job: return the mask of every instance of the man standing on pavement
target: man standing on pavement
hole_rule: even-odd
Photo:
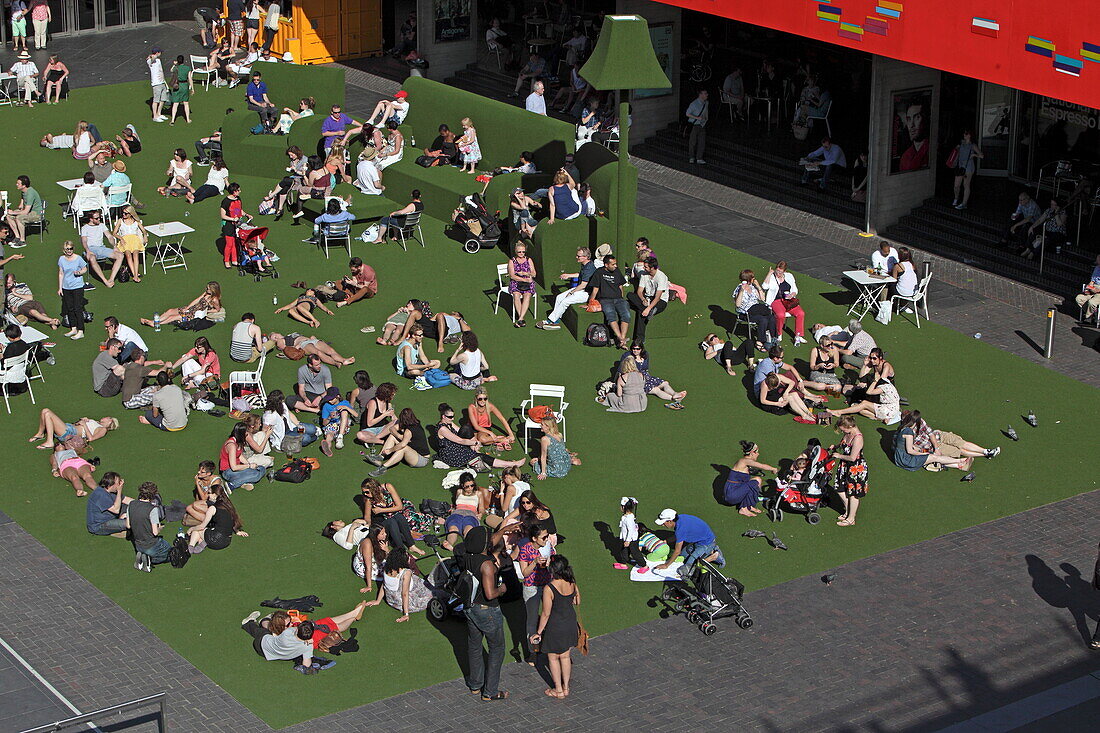
[[[624,287],[627,281],[622,272],[618,269],[616,257],[607,254],[603,259],[604,267],[596,271],[595,280],[597,285],[596,296],[606,321],[618,348],[622,349],[626,348],[626,331],[631,319],[630,309],[624,294]]]
[[[689,163],[705,165],[706,161],[703,158],[706,140],[705,127],[709,119],[709,110],[708,91],[700,88],[697,98],[688,106],[685,114],[691,128],[689,137],[688,146]]]
[[[155,45],[145,61],[149,69],[152,91],[152,118],[154,122],[165,122],[169,118],[162,114],[162,106],[169,101],[169,94],[160,57],[162,50]]]
[[[467,621],[467,645],[469,672],[465,679],[466,684],[472,693],[480,692],[482,701],[494,701],[507,699],[508,693],[499,689],[500,672],[505,652],[505,639],[502,613],[499,606],[499,597],[505,592],[505,584],[499,580],[497,563],[489,553],[491,536],[487,527],[479,526],[470,529],[464,538],[465,552],[460,562],[463,569],[473,574],[477,581],[477,588],[472,599],[464,599],[464,611]],[[483,647],[483,640],[487,641],[488,649],[487,658]]]
[[[561,328],[560,321],[566,310],[573,305],[587,302],[589,285],[596,273],[597,266],[591,259],[590,251],[586,248],[578,248],[576,258],[582,268],[576,273],[564,273],[559,277],[563,280],[575,279],[578,283],[571,288],[564,291],[556,297],[554,307],[545,320],[536,324],[536,328],[544,330],[557,330]]]
[[[533,89],[526,99],[525,107],[527,111],[544,116],[547,114],[545,97],[544,96],[545,87],[543,81],[536,81],[533,85]]]

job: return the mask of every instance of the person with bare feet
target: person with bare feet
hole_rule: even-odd
[[[283,335],[275,332],[269,334],[268,339],[274,342],[277,349],[281,352],[290,347],[301,349],[307,357],[315,355],[324,363],[338,368],[356,363],[355,357],[343,357],[329,344],[323,341],[319,337],[296,334]]]
[[[289,317],[295,320],[306,324],[314,328],[319,328],[322,323],[311,314],[315,308],[319,308],[331,316],[335,314],[322,303],[314,289],[309,288],[294,301],[274,311],[276,313],[287,312]]]
[[[837,522],[838,526],[853,526],[856,522],[856,516],[861,499],[866,495],[868,488],[868,467],[863,454],[864,438],[858,427],[854,417],[846,414],[837,421],[836,430],[843,435],[841,443],[830,447],[829,451],[833,459],[837,461],[836,477],[838,490],[845,510]]]
[[[94,470],[93,465],[79,456],[76,450],[67,447],[62,443],[58,443],[52,447],[54,451],[50,456],[51,471],[53,476],[61,478],[69,482],[73,487],[77,497],[86,497],[88,492],[81,487],[86,485],[89,490],[94,490],[97,485],[92,475]]]
[[[571,678],[571,651],[579,642],[579,629],[575,607],[580,604],[580,593],[575,580],[574,572],[565,555],[555,555],[549,559],[547,567],[551,580],[542,589],[542,604],[536,633],[529,637],[531,642],[539,645],[540,653],[546,654],[554,687],[546,689],[545,694],[550,697],[562,699],[568,697]]]
[[[723,490],[725,504],[738,507],[739,514],[750,517],[762,513],[756,506],[759,501],[763,478],[752,475],[752,469],[777,473],[778,468],[759,462],[760,450],[758,444],[750,441],[739,441],[744,456],[737,460],[729,472]]]
[[[95,420],[85,417],[80,419],[74,423],[65,423],[58,415],[48,408],[43,408],[40,412],[40,417],[38,431],[27,440],[33,443],[45,438],[45,442],[37,447],[41,450],[53,450],[56,443],[64,443],[75,437],[82,438],[89,443],[103,437],[110,431],[117,429],[119,425],[118,419],[111,417],[105,417]]]
[[[361,601],[351,611],[332,617],[326,617],[314,621],[314,631],[312,641],[314,649],[326,653],[346,639],[341,635],[350,628],[353,623],[360,620],[369,602]],[[318,657],[314,656],[314,662]]]
[[[400,335],[392,345],[397,345],[407,339],[413,326],[421,325],[425,339],[437,341],[437,353],[443,353],[445,344],[458,343],[462,332],[470,330],[469,326],[460,312],[442,313],[433,313],[428,301],[412,299],[405,305],[409,309],[404,328]]]
[[[807,404],[802,393],[797,388],[796,383],[784,374],[779,374],[774,372],[767,375],[763,381],[758,385],[758,398],[760,406],[765,410],[778,415],[784,415],[788,410],[796,415],[794,421],[806,424],[818,424],[818,419]],[[829,414],[836,414],[832,410]]]

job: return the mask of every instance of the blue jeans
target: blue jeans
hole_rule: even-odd
[[[599,301],[603,315],[608,323],[620,322],[629,323],[631,319],[630,309],[627,300],[622,298],[613,298]]]
[[[88,530],[93,534],[103,536],[110,535],[119,532],[125,532],[127,529],[125,515],[119,517],[104,521],[99,527],[94,530]]]
[[[221,472],[221,476],[231,490],[236,490],[245,484],[253,484],[261,479],[266,475],[266,471],[261,468],[249,468],[238,471],[226,470]]]
[[[128,362],[134,350],[139,347],[134,342],[128,341],[124,345],[117,359],[117,361],[120,365]]]
[[[499,607],[492,607],[476,604],[465,607],[468,634],[467,647],[470,671],[465,681],[469,690],[481,690],[482,694],[489,697],[495,696],[499,690],[500,671],[505,653],[505,639],[502,613]],[[483,648],[483,638],[488,642],[488,654],[486,660]]]
[[[679,572],[681,576],[686,577],[698,559],[705,559],[717,551],[718,555],[713,564],[719,567],[724,567],[725,561],[720,549],[716,542],[706,543],[691,543],[685,544],[683,551],[685,558],[684,562]]]
[[[303,447],[308,445],[317,440],[319,432],[319,427],[315,424],[302,422],[304,423],[300,423],[300,431],[303,435],[302,443]],[[297,432],[292,430],[291,432]]]
[[[832,164],[821,164],[821,175],[819,184],[821,188],[826,188],[833,166]],[[802,177],[802,183],[808,183],[811,177],[811,171],[806,170]]]
[[[157,537],[153,546],[146,550],[139,550],[150,557],[153,565],[160,564],[167,562],[169,552],[172,546],[163,538]]]

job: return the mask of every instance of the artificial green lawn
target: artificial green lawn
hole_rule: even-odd
[[[812,435],[829,442],[832,432],[763,413],[748,404],[742,382],[702,359],[696,345],[712,326],[709,306],[730,309],[729,291],[742,267],[766,267],[757,259],[640,218],[638,231],[650,237],[667,273],[688,288],[692,324],[682,338],[650,343],[653,373],[690,392],[680,413],[653,399],[645,415],[610,415],[592,400],[594,384],[604,377],[617,352],[581,347],[565,333],[513,329],[507,314],[491,314],[498,251],[468,255],[442,233],[442,222],[424,220],[428,247],[353,246],[379,272],[380,296],[321,318],[319,333],[380,381],[393,380],[400,386],[396,407],[412,406],[424,422],[434,422],[439,401],[464,408],[472,394],[453,389],[417,393],[390,373],[391,352],[358,331],[365,324],[378,325],[410,296],[429,299],[436,311],[458,309],[468,316],[500,381],[490,386],[491,398],[507,414],[523,399],[529,382],[566,384],[569,398],[568,443],[585,461],[567,479],[536,482],[535,491],[552,509],[585,593],[581,614],[589,631],[597,635],[655,618],[646,604],[657,586],[630,583],[614,569],[594,522],[617,526],[619,496],[632,495],[641,501],[640,519],[648,523],[666,506],[704,517],[718,533],[732,572],[753,590],[1096,488],[1095,457],[1080,447],[1096,426],[1097,391],[930,322],[919,330],[900,319],[888,327],[867,323],[898,371],[901,390],[932,424],[1005,451],[998,460],[977,462],[975,483],[959,484],[959,472],[909,473],[893,467],[879,445],[879,425],[860,419],[867,437],[871,487],[854,528],[835,528],[831,512],[814,528],[794,514],[776,528],[791,549],[782,553],[738,536],[747,528],[772,529],[764,517],[748,520],[714,501],[715,468],[735,461],[738,439],[757,440],[767,463],[796,455]],[[134,571],[128,543],[86,534],[84,502],[73,497],[69,484],[50,478],[46,455],[25,441],[34,430],[38,407],[52,407],[66,419],[109,414],[122,418],[123,428],[94,445],[103,469],[122,472],[131,495],[142,481],[156,481],[165,499],[189,500],[195,464],[215,457],[232,421],[195,413],[186,431],[167,435],[142,426],[114,400],[101,399],[89,390],[89,365],[103,336],[101,318],[113,314],[136,328],[138,317],[188,302],[210,278],[222,282],[229,319],[204,333],[220,351],[227,374],[229,331],[241,312],[255,311],[264,330],[302,330],[271,312],[273,294],[284,304],[293,296],[290,281],[333,279],[346,270],[342,254],[329,259],[301,241],[309,229],[278,222],[267,244],[282,256],[280,280],[257,283],[224,269],[212,243],[217,231],[217,198],[193,207],[155,195],[172,148],[185,147],[217,125],[240,90],[199,92],[193,99],[195,124],[153,125],[143,104],[149,88],[142,83],[76,91],[65,106],[7,110],[13,136],[0,162],[0,183],[14,194],[14,176],[26,172],[51,204],[52,231],[43,245],[34,234],[24,260],[9,265],[56,314],[56,261],[60,243],[73,232],[57,212],[58,180],[79,176],[86,165],[65,151],[47,151],[36,146],[41,133],[69,131],[85,116],[106,134],[135,121],[146,150],[128,162],[136,196],[147,203],[145,222],[182,220],[199,230],[188,239],[189,271],[151,272],[144,282],[90,292],[89,339],[72,344],[58,335],[57,364],[34,386],[39,406],[18,396],[10,416],[0,413],[0,428],[13,470],[0,487],[0,507],[69,564],[269,724],[278,727],[456,677],[460,673],[448,639],[419,613],[407,624],[393,624],[398,614],[386,606],[370,609],[358,626],[362,651],[342,656],[334,669],[307,680],[257,658],[237,624],[265,598],[318,594],[325,614],[343,612],[363,598],[346,553],[318,533],[327,520],[356,516],[352,498],[367,470],[352,443],[301,485],[270,483],[233,496],[251,537],[236,539],[227,551],[203,553],[179,571],[163,565],[149,575]],[[801,275],[799,284],[808,322],[843,323],[845,308],[819,296],[836,288]],[[385,475],[405,498],[444,497],[436,470],[398,468]],[[195,334],[167,331],[144,334],[156,358],[177,358]],[[288,389],[298,364],[272,359],[264,376],[268,388]],[[272,183],[233,171],[250,211]],[[1018,416],[1033,407],[1041,427],[1026,428]],[[1022,442],[1009,443],[997,432],[1012,422]],[[810,349],[788,347],[788,358],[804,364]],[[308,685],[311,694],[271,694],[288,686]],[[338,387],[351,389],[351,370],[336,372]],[[295,90],[271,95],[281,105],[301,95]],[[445,627],[458,640],[465,631],[457,621]],[[767,608],[754,608],[758,623],[767,624]]]

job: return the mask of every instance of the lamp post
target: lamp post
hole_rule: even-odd
[[[605,18],[595,49],[579,73],[597,91],[616,91],[619,103],[619,130],[620,134],[615,207],[610,211],[615,218],[616,246],[629,240],[634,213],[629,204],[637,196],[627,196],[631,181],[629,174],[629,111],[630,91],[638,89],[667,89],[673,86],[658,61],[650,39],[648,23],[639,15],[609,15]]]

